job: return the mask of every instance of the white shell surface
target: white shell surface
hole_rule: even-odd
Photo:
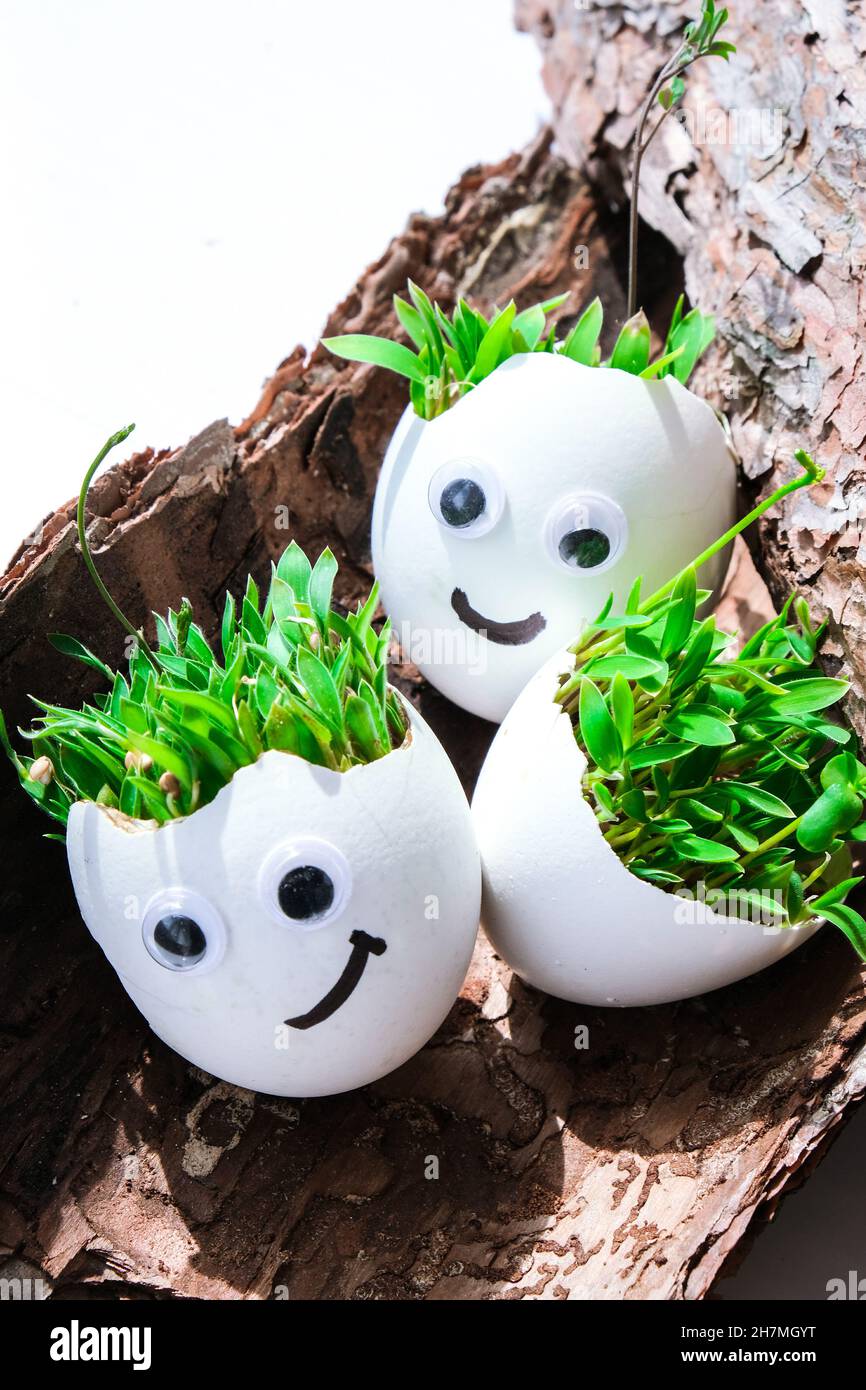
[[[593,1006],[651,1005],[682,999],[724,986],[774,963],[808,939],[817,927],[775,929],[713,913],[704,906],[697,920],[688,920],[692,905],[630,873],[604,839],[592,809],[581,792],[586,759],[576,743],[568,716],[553,702],[560,673],[573,669],[573,658],[565,652],[552,659],[528,685],[500,727],[481,772],[472,805],[483,870],[482,923],[495,949],[515,972],[531,984],[559,998]]]
[[[151,829],[127,829],[94,803],[77,803],[70,814],[67,844],[73,884],[85,922],[154,1031],[185,1058],[226,1081],[272,1094],[298,1096],[326,1095],[366,1084],[403,1063],[429,1039],[451,1008],[468,968],[479,920],[480,868],[469,808],[456,774],[439,742],[415,710],[409,709],[411,736],[402,748],[373,763],[339,773],[313,766],[294,756],[272,750],[238,773],[213,801],[184,820]],[[282,919],[260,883],[261,867],[277,847],[299,840],[332,846],[350,867],[351,888],[341,913],[312,931]],[[213,968],[176,972],[153,960],[143,944],[142,922],[149,900],[162,891],[179,887],[203,897],[224,923],[225,955]],[[387,946],[383,953],[367,955],[361,977],[345,1002],[324,1020],[302,1030],[281,1025],[314,1009],[336,985],[352,956],[352,932],[364,932]]]
[[[645,381],[618,370],[583,367],[559,355],[537,353],[514,356],[440,417],[426,423],[408,409],[396,430],[382,467],[374,504],[372,538],[374,566],[387,610],[408,654],[431,682],[459,706],[498,723],[528,680],[551,655],[572,643],[612,591],[622,604],[636,575],[645,576],[644,593],[652,592],[733,524],[736,512],[736,466],[725,433],[712,408],[672,378]],[[611,499],[625,514],[629,534],[618,559],[605,571],[566,571],[552,558],[545,536],[550,511],[564,499],[586,495]],[[487,533],[473,538],[445,526],[432,512],[427,491],[438,470],[463,458],[478,461],[499,480],[505,503],[498,521]],[[540,613],[544,629],[523,645],[507,645],[469,629],[451,606],[455,590],[462,590],[472,608],[491,623],[514,623]],[[701,571],[707,588],[719,585],[727,564],[727,552]]]

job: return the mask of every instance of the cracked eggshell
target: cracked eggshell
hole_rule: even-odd
[[[403,746],[376,762],[341,773],[312,766],[296,756],[272,750],[238,772],[213,801],[186,818],[161,827],[126,821],[93,803],[77,803],[70,813],[67,844],[73,883],[84,920],[153,1030],[183,1057],[218,1077],[246,1088],[287,1096],[321,1096],[361,1086],[395,1069],[422,1047],[443,1021],[459,992],[473,949],[479,919],[480,871],[469,806],[449,759],[424,720],[407,705],[410,732]],[[189,894],[209,942],[201,965],[185,972],[168,969],[149,954],[142,937],[149,904],[180,889]],[[274,870],[300,847],[301,862],[320,862],[339,878],[342,907],[313,931],[287,919],[276,901]],[[327,999],[353,960],[352,933],[365,933],[386,946],[382,954],[363,954],[363,971],[343,1004],[315,1026],[281,1028]]]
[[[734,523],[736,515],[735,459],[723,428],[711,407],[672,378],[646,381],[618,370],[583,367],[559,355],[538,353],[513,356],[444,414],[427,423],[407,409],[389,446],[376,491],[372,530],[373,561],[384,603],[405,650],[429,681],[461,707],[498,723],[526,683],[551,655],[568,645],[600,608],[611,590],[622,605],[637,574],[645,576],[644,592],[651,592]],[[620,552],[599,570],[565,570],[550,539],[550,521],[564,501],[612,501],[626,519]],[[472,536],[444,525],[433,513],[428,494],[435,476],[461,460],[472,460],[495,485],[502,505],[498,521],[485,533]],[[515,645],[470,630],[451,604],[458,589],[476,614],[492,623],[514,624],[531,617],[543,626],[532,639]],[[727,552],[703,570],[707,587],[719,585],[727,564]]]
[[[556,997],[592,1006],[633,1006],[665,1003],[704,993],[748,976],[790,953],[814,934],[816,927],[773,929],[704,911],[699,920],[683,921],[688,905],[669,893],[632,875],[605,841],[593,811],[581,792],[586,760],[575,740],[569,718],[554,701],[560,673],[573,670],[573,658],[566,653],[553,658],[531,681],[501,725],[482,769],[472,806],[483,871],[482,923],[495,949],[522,979]]]

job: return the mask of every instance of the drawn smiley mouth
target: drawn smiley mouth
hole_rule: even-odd
[[[506,646],[517,646],[527,644],[536,638],[546,627],[546,620],[540,612],[536,612],[523,619],[506,622],[498,622],[484,616],[472,607],[465,592],[459,588],[454,588],[451,598],[451,606],[460,620],[474,631],[486,637],[491,642]]]
[[[371,936],[363,931],[353,931],[349,939],[352,949],[349,959],[339,979],[329,992],[310,1010],[304,1014],[284,1021],[285,1026],[305,1030],[327,1020],[346,1002],[360,981],[370,955],[380,956],[387,950],[387,943],[382,939]]]

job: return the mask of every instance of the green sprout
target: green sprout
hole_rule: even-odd
[[[417,414],[426,421],[437,417],[514,355],[533,352],[556,353],[587,367],[603,366],[645,378],[673,375],[685,385],[700,356],[714,337],[714,319],[694,309],[683,316],[683,297],[678,298],[662,355],[651,361],[650,325],[642,311],[632,316],[621,330],[609,359],[602,361],[599,340],[603,323],[603,308],[599,297],[593,300],[561,343],[556,341],[555,327],[548,326],[548,315],[566,303],[566,293],[534,305],[518,313],[513,300],[489,319],[461,298],[451,318],[412,281],[408,283],[409,303],[395,295],[394,306],[399,322],[418,350],[414,351],[403,343],[372,335],[353,334],[321,340],[328,350],[345,359],[382,366],[410,380],[410,400]]]
[[[731,635],[716,628],[713,616],[700,621],[695,611],[710,595],[697,587],[696,570],[779,499],[825,476],[802,449],[795,454],[803,472],[777,490],[647,600],[640,600],[641,580],[636,580],[622,614],[613,614],[613,596],[571,650],[576,659],[574,671],[562,680],[556,699],[571,718],[576,739],[588,761],[583,784],[607,842],[634,875],[669,891],[684,892],[703,882],[709,906],[731,895],[769,915],[777,926],[804,925],[824,918],[840,929],[866,960],[866,921],[845,900],[862,879],[852,875],[849,841],[866,841],[866,768],[852,752],[853,734],[826,716],[848,691],[847,681],[825,677],[814,659],[825,625],[814,627],[805,600],[793,598],[733,656]]]
[[[637,307],[638,219],[640,173],[643,159],[647,149],[670,113],[681,105],[685,91],[684,72],[701,58],[719,57],[727,61],[736,50],[735,45],[718,39],[719,32],[728,19],[728,9],[715,10],[714,0],[703,0],[700,19],[686,24],[679,47],[657,74],[640,112],[635,136],[629,235],[628,317],[633,317]],[[662,113],[649,132],[645,134],[647,122],[657,103],[661,105]]]
[[[151,648],[112,599],[97,573],[84,528],[86,496],[94,473],[111,448],[129,436],[132,425],[109,439],[87,472],[78,501],[78,531],[85,565],[107,606],[133,639],[126,672],[113,670],[75,638],[57,633],[48,637],[54,647],[100,672],[108,687],[76,711],[34,700],[41,713],[30,729],[18,731],[30,746],[30,756],[21,756],[13,749],[0,713],[0,741],[17,770],[23,789],[64,828],[75,801],[92,800],[130,816],[163,824],[209,803],[241,767],[251,764],[266,750],[277,749],[339,772],[379,759],[403,743],[408,725],[398,695],[387,686],[388,625],[378,632],[372,623],[378,600],[377,585],[356,612],[343,615],[332,608],[332,589],[338,564],[328,548],[313,565],[293,541],[274,566],[264,602],[250,577],[240,604],[227,592],[221,627],[220,660],[196,623],[188,599],[164,618],[156,614],[157,643]]]
[[[462,298],[450,317],[410,280],[408,302],[395,295],[393,302],[397,319],[414,347],[376,335],[350,334],[321,340],[326,348],[339,357],[384,367],[408,379],[412,406],[423,420],[435,419],[513,355],[532,352],[557,353],[586,366],[604,366],[646,378],[674,375],[684,386],[715,334],[715,319],[694,308],[683,315],[683,295],[677,301],[661,356],[651,361],[650,327],[644,312],[637,309],[637,272],[639,183],[643,155],[668,115],[681,103],[685,90],[683,75],[697,59],[716,56],[727,60],[736,47],[717,38],[728,17],[727,8],[716,12],[713,0],[704,0],[700,19],[686,25],[679,48],[660,70],[641,111],[636,132],[629,233],[628,314],[610,357],[603,363],[598,343],[604,318],[598,297],[587,307],[564,341],[557,343],[555,327],[548,327],[547,315],[565,304],[567,293],[518,311],[513,300],[489,319]],[[647,135],[645,127],[656,102],[662,105],[662,115]]]

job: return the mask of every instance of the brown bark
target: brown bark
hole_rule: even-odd
[[[806,593],[816,613],[829,619],[828,666],[841,667],[854,683],[846,711],[862,743],[866,738],[866,577],[862,519],[866,510],[866,388],[863,369],[864,282],[866,207],[866,16],[862,5],[822,0],[765,0],[735,5],[724,33],[739,49],[730,63],[705,59],[688,72],[684,121],[667,120],[643,161],[640,214],[683,257],[685,284],[691,300],[719,317],[719,340],[693,384],[726,409],[747,477],[766,490],[789,472],[794,448],[807,447],[828,471],[825,485],[797,495],[762,524],[756,558],[777,602],[795,586]],[[543,50],[545,83],[554,105],[554,126],[562,152],[616,199],[628,191],[636,115],[657,71],[673,50],[684,20],[701,10],[697,0],[592,0],[516,0],[517,24],[535,34]],[[652,286],[652,269],[643,263],[639,288]]]
[[[400,1071],[354,1095],[299,1103],[245,1093],[196,1071],[152,1037],[79,920],[60,847],[41,842],[42,822],[4,771],[0,816],[6,852],[0,993],[3,1150],[0,1171],[0,1241],[12,1257],[52,1281],[56,1296],[82,1295],[468,1299],[529,1297],[698,1298],[706,1292],[753,1217],[826,1140],[866,1081],[861,1058],[866,1012],[854,962],[844,943],[825,932],[784,964],[739,986],[678,1006],[626,1012],[582,1010],[522,988],[482,940],[460,999],[434,1041]],[[402,406],[402,388],[383,374],[297,351],[281,365],[249,419],[235,431],[220,422],[174,454],[141,454],[106,475],[95,495],[102,570],[127,611],[138,617],[187,593],[213,629],[222,590],[251,570],[260,578],[287,538],[278,508],[291,507],[291,533],[310,549],[329,539],[342,563],[340,598],[354,600],[369,582],[367,531],[372,490],[383,447]],[[593,281],[614,317],[623,310],[621,220],[610,216],[582,178],[551,156],[544,137],[523,155],[463,176],[441,220],[416,216],[330,319],[329,332],[390,327],[389,295],[411,275],[445,301],[464,288],[488,304],[515,290],[523,304],[561,288],[591,289],[573,266],[574,247],[588,245]],[[20,555],[2,584],[0,703],[15,718],[25,717],[25,692],[80,698],[87,680],[45,645],[45,626],[79,633],[109,658],[122,642],[85,587],[66,506],[47,522],[41,543]],[[493,730],[449,706],[406,670],[400,677],[431,718],[469,787]],[[747,622],[760,597],[745,554],[728,607]],[[589,1027],[588,1049],[575,1048],[575,1028]]]

